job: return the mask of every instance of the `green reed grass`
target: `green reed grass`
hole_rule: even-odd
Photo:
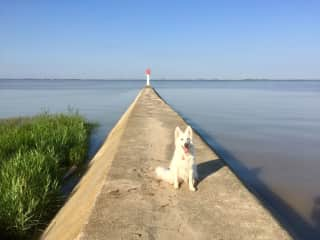
[[[76,113],[52,115],[46,113],[30,118],[20,118],[4,120],[0,120],[0,238],[26,239],[30,237],[36,228],[44,225],[62,202],[60,190],[65,172],[73,165],[79,165],[87,158],[88,142],[89,136],[92,125],[88,124],[83,117]]]

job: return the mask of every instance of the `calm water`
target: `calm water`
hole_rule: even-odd
[[[153,85],[165,100],[186,118],[205,138],[231,166],[251,190],[255,192],[266,204],[272,207],[279,219],[302,238],[307,239],[320,237],[320,173],[320,81],[160,81],[154,81]],[[53,112],[67,111],[68,106],[77,109],[90,120],[100,123],[100,127],[93,133],[90,155],[94,154],[109,131],[129,105],[143,85],[143,81],[35,80],[0,80],[0,117],[8,117],[30,115],[46,110]]]
[[[0,118],[30,115],[40,113],[44,111],[48,111],[52,113],[59,112],[67,112],[69,108],[76,109],[90,121],[99,123],[99,127],[95,129],[94,133],[91,137],[91,145],[89,155],[93,156],[109,132],[136,96],[143,86],[144,82],[138,81],[108,81],[58,80],[0,80]]]

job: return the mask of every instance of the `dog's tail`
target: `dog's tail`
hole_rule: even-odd
[[[162,167],[157,167],[155,171],[156,171],[156,175],[158,179],[165,181],[171,184],[173,184],[173,177],[171,172],[170,169]]]

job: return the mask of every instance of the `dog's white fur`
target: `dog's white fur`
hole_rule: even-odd
[[[179,183],[184,182],[188,182],[190,191],[195,191],[196,180],[198,179],[197,168],[195,163],[194,148],[192,140],[192,128],[188,125],[183,133],[180,128],[176,126],[175,133],[175,150],[169,168],[159,167],[156,168],[156,174],[158,179],[162,180],[174,185],[174,188],[177,189],[179,188]]]

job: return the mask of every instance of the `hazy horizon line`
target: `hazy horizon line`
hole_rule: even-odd
[[[157,78],[155,79],[151,79],[151,81],[319,81],[320,79],[320,78],[248,78],[236,79],[208,78]],[[40,77],[33,78],[27,77],[29,78],[9,78],[1,77],[0,80],[92,80],[97,81],[95,80],[104,81],[145,81],[145,79],[139,78],[86,78],[38,78]]]

